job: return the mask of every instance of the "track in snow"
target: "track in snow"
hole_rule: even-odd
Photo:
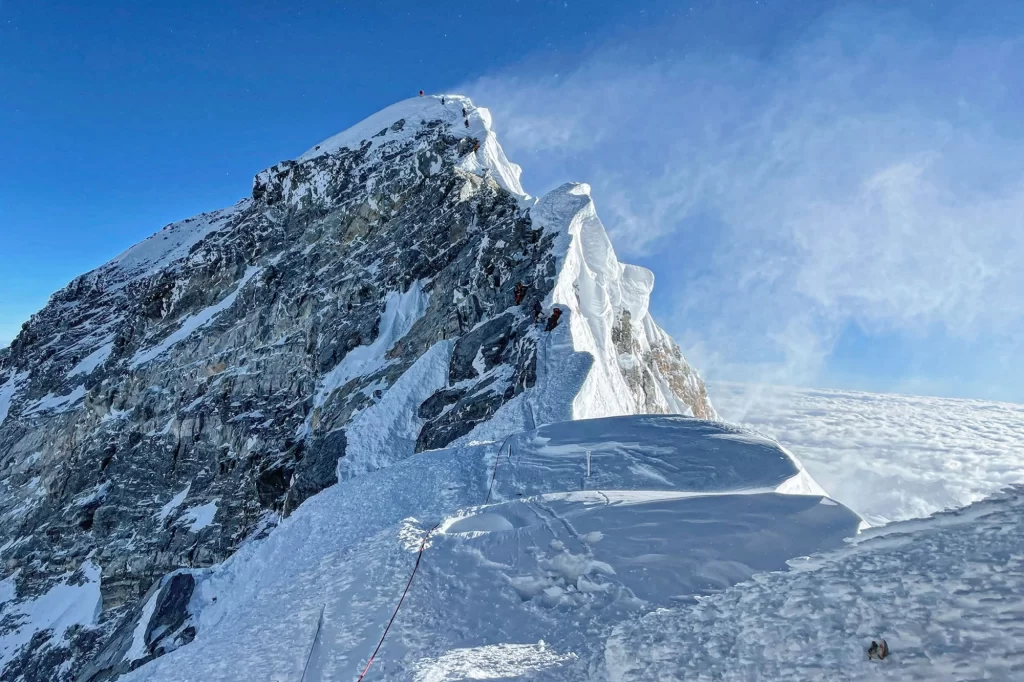
[[[661,680],[717,681],[786,680],[816,682],[859,680],[941,681],[948,680],[1024,680],[1024,498],[1024,487],[1017,487],[968,508],[870,531],[850,547],[803,562],[794,562],[795,571],[762,575],[705,599],[694,607],[657,612],[620,627],[609,641],[606,655],[613,682],[651,682]],[[867,661],[865,650],[870,640],[885,637],[892,653],[885,661]]]

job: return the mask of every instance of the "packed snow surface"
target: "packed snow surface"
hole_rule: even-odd
[[[834,498],[849,506],[873,525],[929,515],[944,509],[966,506],[1011,485],[1024,483],[1024,405],[975,400],[963,400],[840,391],[718,383],[710,387],[721,417],[771,436],[794,452],[810,473]]]
[[[636,416],[553,424],[505,440],[421,453],[386,468],[346,480],[307,501],[263,541],[244,545],[231,559],[201,576],[192,604],[197,613],[197,640],[127,675],[129,681],[298,680],[309,655],[306,682],[355,679],[375,647],[407,581],[425,532],[436,524],[414,584],[367,680],[446,680],[483,679],[590,680],[604,668],[604,642],[616,625],[657,608],[692,603],[694,596],[723,589],[760,571],[784,569],[788,559],[835,547],[857,532],[860,518],[822,495],[797,495],[778,493],[806,475],[790,456],[766,440],[725,425],[680,417]],[[481,505],[493,480],[492,504]],[[321,610],[325,613],[320,635],[314,639]]]
[[[1024,488],[1016,487],[967,508],[869,531],[850,547],[793,564],[795,571],[762,575],[701,600],[697,605],[658,611],[621,625],[607,643],[608,678],[616,682],[789,680],[815,682],[857,680],[1024,680]],[[892,653],[884,661],[867,661],[866,650],[871,640],[885,639]]]

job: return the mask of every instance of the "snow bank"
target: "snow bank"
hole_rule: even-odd
[[[619,626],[608,642],[606,658],[610,681],[617,682],[678,679],[695,680],[905,680],[1020,679],[1024,670],[1024,624],[1020,596],[1024,591],[1024,489],[1018,487],[969,508],[871,531],[850,547],[804,562],[794,561],[795,571],[763,575],[702,600],[694,607],[658,611]],[[885,637],[892,653],[885,661],[868,661],[865,652],[869,642]]]
[[[190,612],[197,613],[197,640],[125,676],[126,682],[174,682],[250,679],[299,679],[307,652],[313,651],[307,681],[351,679],[357,676],[389,620],[427,528],[442,522],[429,542],[419,573],[371,673],[374,680],[454,680],[473,673],[478,679],[589,680],[601,674],[606,636],[616,624],[749,578],[756,571],[782,569],[788,559],[838,545],[857,530],[859,519],[846,508],[820,496],[779,494],[773,490],[799,473],[799,467],[774,444],[728,427],[679,417],[643,416],[555,424],[508,441],[427,452],[341,482],[305,502],[263,542],[244,545],[234,557],[201,577]],[[619,489],[586,489],[581,456],[591,450],[592,478]],[[492,475],[503,502],[482,507]],[[316,643],[312,641],[322,609],[325,617]]]
[[[146,657],[150,655],[149,648],[145,640],[145,634],[150,621],[156,608],[157,602],[160,595],[160,590],[156,589],[152,594],[143,607],[136,626],[133,632],[133,637],[132,642],[127,652],[124,656],[125,661],[135,661]]]
[[[775,442],[724,424],[674,416],[639,415],[550,424],[510,439],[511,457],[506,457],[504,475],[496,481],[492,499],[510,499],[541,486],[538,475],[548,490],[649,490],[711,493],[734,491],[769,491],[824,496],[825,492],[815,484],[805,489],[801,485],[806,476],[798,462]]]
[[[446,386],[453,343],[446,341],[437,343],[421,356],[385,393],[380,400],[355,416],[345,428],[347,443],[346,455],[338,461],[338,478],[342,479],[387,466],[414,454],[417,437],[425,421],[418,417],[418,408],[430,395]]]

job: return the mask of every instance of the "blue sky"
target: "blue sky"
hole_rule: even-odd
[[[253,173],[306,148],[417,89],[465,91],[491,110],[506,153],[524,168],[524,186],[536,195],[568,179],[588,182],[622,259],[648,266],[658,275],[652,311],[708,378],[1024,400],[1024,117],[1024,7],[1014,1],[970,2],[659,2],[347,3],[307,1],[298,9],[267,2],[0,2],[0,276],[0,344],[55,290],[173,220],[232,203],[249,191]]]

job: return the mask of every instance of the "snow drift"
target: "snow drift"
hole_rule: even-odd
[[[375,647],[409,575],[424,532],[436,524],[414,585],[367,680],[537,679],[583,680],[601,676],[604,642],[616,625],[658,608],[684,603],[749,578],[758,571],[783,569],[789,559],[839,545],[856,531],[861,520],[852,512],[821,494],[786,494],[806,476],[796,462],[771,442],[720,424],[681,417],[638,416],[579,421],[551,425],[498,442],[433,451],[340,483],[309,500],[264,541],[245,547],[231,559],[201,576],[193,600],[198,631],[196,641],[131,673],[126,680],[151,682],[199,680],[299,679],[308,653],[312,652],[306,681],[354,679]],[[493,503],[481,506],[494,477]],[[321,610],[324,615],[320,635],[313,640]]]

